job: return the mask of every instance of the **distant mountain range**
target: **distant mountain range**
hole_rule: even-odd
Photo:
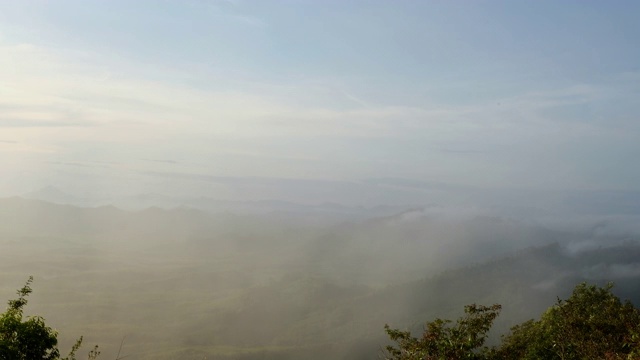
[[[51,185],[20,196],[24,198],[83,207],[114,206],[121,209],[138,211],[153,207],[168,209],[190,208],[216,214],[227,213],[243,215],[269,215],[273,217],[295,218],[308,223],[325,224],[390,216],[417,209],[441,216],[470,217],[481,215],[509,218],[561,228],[571,227],[598,226],[605,231],[628,232],[640,232],[640,191],[589,191],[583,190],[561,191],[536,191],[505,189],[484,189],[390,178],[366,180],[362,182],[368,192],[375,191],[380,193],[398,191],[416,192],[415,202],[403,205],[349,206],[334,202],[304,204],[276,199],[245,201],[222,200],[204,196],[176,196],[154,193],[112,197],[84,196],[68,193]],[[274,180],[268,183],[277,187],[296,186],[291,181],[280,184]],[[316,186],[328,186],[320,181]],[[356,185],[349,183],[350,188]]]
[[[385,205],[370,207],[353,207],[335,203],[325,203],[314,205],[302,204],[279,200],[240,201],[218,200],[203,196],[197,197],[179,197],[150,193],[106,199],[83,197],[72,195],[52,186],[48,186],[39,190],[21,195],[25,199],[40,200],[53,203],[85,207],[95,207],[111,205],[126,210],[138,211],[153,207],[158,207],[164,209],[189,208],[214,213],[257,214],[276,214],[281,213],[290,216],[305,217],[329,220],[361,219],[373,217],[390,215],[416,207],[416,205],[397,206]]]

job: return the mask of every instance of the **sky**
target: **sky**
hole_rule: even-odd
[[[263,199],[275,197],[265,184],[301,182],[312,192],[313,184],[370,183],[371,179],[390,179],[491,189],[580,190],[640,190],[640,43],[640,1],[253,1],[237,0],[129,1],[24,1],[0,1],[0,195],[13,195],[52,185],[69,192],[196,194],[224,198]],[[308,201],[323,201],[319,194]]]

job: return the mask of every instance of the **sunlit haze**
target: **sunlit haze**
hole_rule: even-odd
[[[23,194],[48,186],[79,196],[110,197],[148,193],[239,200],[279,199],[312,204],[335,202],[350,205],[427,202],[426,188],[448,185],[485,189],[640,191],[640,166],[635,166],[640,152],[640,52],[637,2],[569,1],[494,2],[455,1],[202,1],[3,1],[0,10],[0,196]]]

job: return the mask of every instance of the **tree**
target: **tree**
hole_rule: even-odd
[[[426,328],[421,338],[414,338],[409,331],[403,331],[396,329],[392,329],[386,324],[385,329],[390,339],[397,343],[397,347],[390,345],[386,347],[385,359],[390,360],[472,359],[483,359],[482,353],[487,350],[482,348],[486,339],[487,333],[501,310],[501,306],[496,304],[490,307],[472,304],[465,307],[465,315],[457,321],[455,326],[449,326],[450,320],[437,319],[426,324]]]
[[[627,301],[623,302],[611,292],[613,285],[609,284],[603,288],[583,283],[576,286],[568,300],[560,300],[546,311],[538,321],[531,320],[512,328],[510,333],[504,337],[501,347],[495,353],[497,359],[625,359],[637,352],[640,344],[638,337],[640,326],[640,311]]]
[[[500,304],[489,307],[473,305],[465,307],[465,316],[457,321],[456,326],[448,326],[451,321],[438,319],[427,324],[426,329],[421,338],[413,338],[409,332],[390,328],[386,324],[385,329],[390,338],[397,343],[397,347],[387,346],[384,358],[388,360],[477,359],[495,360],[538,359],[556,359],[560,360],[599,359],[617,360],[626,359],[640,359],[640,310],[634,307],[629,301],[623,302],[611,292],[612,284],[603,287],[599,287],[583,283],[576,286],[571,296],[566,300],[558,299],[557,303],[545,311],[539,320],[530,320],[513,327],[508,335],[503,336],[501,345],[490,349],[483,346],[487,333],[500,310]]]
[[[30,286],[33,280],[32,275],[21,289],[17,291],[18,299],[8,301],[8,309],[0,315],[0,360],[76,360],[75,355],[82,343],[82,336],[78,339],[67,357],[61,359],[57,344],[57,332],[46,325],[43,318],[39,316],[31,316],[25,317],[23,311],[27,303],[27,297],[32,291]],[[99,354],[96,346],[89,354],[89,360],[95,360]]]

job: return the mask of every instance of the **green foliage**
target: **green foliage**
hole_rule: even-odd
[[[623,302],[611,292],[612,284],[602,288],[581,283],[577,286],[567,300],[558,299],[557,303],[542,314],[539,321],[530,320],[512,328],[509,334],[503,336],[501,345],[490,349],[482,347],[485,341],[487,333],[500,310],[500,304],[489,307],[473,305],[465,307],[466,316],[457,321],[456,326],[449,326],[450,320],[437,319],[427,324],[426,329],[421,338],[413,338],[409,332],[390,328],[386,324],[385,329],[390,339],[397,343],[397,347],[387,346],[384,359],[407,360],[456,359],[485,359],[489,360],[534,359],[559,359],[563,360],[586,359],[640,359],[640,311],[629,302]]]
[[[426,324],[426,329],[421,338],[412,337],[410,332],[392,329],[386,324],[385,329],[389,337],[397,343],[397,347],[389,345],[384,359],[408,360],[455,359],[482,359],[481,349],[486,339],[486,335],[501,309],[501,305],[495,305],[488,307],[473,304],[465,307],[465,316],[458,320],[455,326],[450,326],[451,320],[437,319]]]
[[[50,327],[46,326],[43,318],[39,316],[31,316],[25,317],[23,311],[28,302],[27,297],[32,291],[30,286],[34,278],[30,276],[24,286],[17,291],[18,299],[8,301],[8,309],[0,315],[0,360],[76,360],[75,354],[82,344],[82,336],[76,343],[67,357],[61,359],[57,344],[58,333]],[[94,360],[99,353],[96,347],[89,355],[89,360]]]
[[[568,300],[560,300],[545,312],[538,321],[531,320],[515,327],[504,337],[502,346],[496,353],[497,357],[503,359],[596,359],[625,359],[639,348],[637,336],[640,325],[640,311],[629,302],[621,302],[619,298],[611,293],[612,283],[602,288],[581,283],[577,286]]]

